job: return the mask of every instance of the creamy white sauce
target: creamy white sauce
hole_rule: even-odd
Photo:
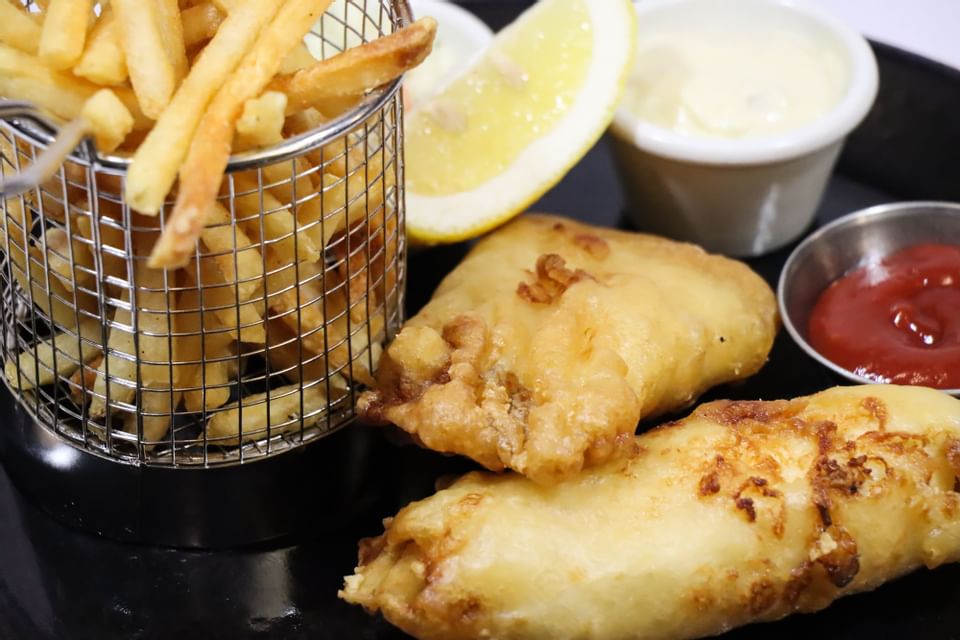
[[[847,85],[847,68],[838,51],[814,36],[779,27],[760,30],[719,28],[705,25],[642,35],[638,42],[637,60],[625,93],[623,107],[641,119],[688,136],[723,138],[750,138],[770,136],[809,124],[832,109],[841,99]]]

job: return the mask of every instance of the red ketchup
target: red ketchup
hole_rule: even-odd
[[[834,363],[874,381],[927,386],[944,389],[960,389],[960,245],[923,244],[904,249],[875,264],[851,272],[830,285],[818,300],[812,312],[809,324],[810,342],[815,349]]]

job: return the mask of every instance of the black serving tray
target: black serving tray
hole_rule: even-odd
[[[69,528],[40,510],[20,490],[32,493],[45,479],[26,473],[17,474],[18,488],[0,466],[0,640],[86,640],[175,638],[284,639],[397,639],[406,637],[388,624],[338,600],[335,593],[355,563],[357,538],[381,532],[380,518],[392,514],[409,501],[431,494],[435,477],[471,468],[469,462],[403,445],[385,429],[373,430],[357,425],[316,447],[348,447],[354,438],[372,442],[362,470],[373,486],[373,499],[352,518],[323,512],[336,486],[318,480],[296,497],[304,512],[326,521],[323,527],[260,547],[226,551],[186,551],[119,543]],[[874,44],[880,67],[880,91],[875,108],[850,139],[818,213],[818,225],[849,211],[875,204],[906,199],[960,199],[960,72],[899,50]],[[825,611],[736,630],[726,638],[960,638],[960,566],[947,566],[931,571],[921,571],[869,593],[843,599]],[[626,226],[622,213],[623,200],[604,140],[554,189],[533,208],[610,226]],[[751,381],[714,390],[709,397],[780,398],[815,392],[836,382],[781,333],[766,367]],[[467,247],[463,244],[426,250],[410,257],[409,312],[415,312],[427,299],[440,278],[459,261]],[[474,1],[464,3],[497,29],[515,16],[527,3]],[[773,285],[789,248],[750,263]],[[9,428],[15,413],[10,394],[0,392],[0,428]],[[118,494],[109,487],[91,487],[107,507]]]

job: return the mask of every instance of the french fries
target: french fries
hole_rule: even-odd
[[[31,55],[36,55],[40,39],[41,27],[34,19],[19,6],[17,0],[0,0],[0,43],[9,45]]]
[[[182,392],[166,388],[143,388],[140,393],[140,403],[136,412],[129,412],[125,414],[123,427],[126,432],[138,434],[147,447],[151,447],[159,443],[168,430],[174,414],[182,396]],[[142,421],[142,435],[139,431],[138,419]]]
[[[98,149],[108,152],[114,151],[123,141],[133,128],[134,124],[134,118],[123,104],[110,89],[101,89],[86,101],[82,109],[81,114],[94,136]]]
[[[88,362],[100,354],[100,318],[83,318],[80,323],[78,333],[61,332],[50,338],[37,344],[34,349],[26,349],[14,360],[8,360],[5,364],[4,372],[8,381],[21,390],[27,390],[50,384],[75,372],[84,362]]]
[[[236,283],[238,300],[242,302],[248,301],[260,291],[264,270],[262,254],[240,226],[233,225],[228,212],[220,205],[215,203],[212,207],[209,216],[211,225],[204,229],[201,236],[204,245],[210,251],[226,281]]]
[[[174,359],[178,364],[175,384],[182,391],[185,409],[191,413],[219,407],[227,402],[230,394],[229,381],[229,366],[231,359],[231,350],[234,340],[223,328],[212,313],[203,313],[198,289],[183,289],[178,296],[178,306],[177,331],[179,338],[174,347]]]
[[[276,73],[283,58],[304,35],[332,0],[288,0],[279,10],[272,22],[266,26],[253,47],[245,56],[227,84],[218,90],[202,119],[180,172],[179,187],[175,207],[163,235],[151,255],[150,265],[155,268],[181,267],[186,263],[204,224],[207,210],[215,199],[227,164],[236,121],[245,102],[257,96]],[[223,26],[243,10],[242,6],[230,14]]]
[[[165,110],[161,113],[155,125],[138,149],[128,170],[125,196],[130,206],[143,214],[154,215],[158,213],[187,153],[197,127],[212,96],[223,85],[256,38],[263,26],[275,15],[284,0],[258,0],[242,3],[229,14],[197,60]],[[136,0],[120,0],[136,5]]]
[[[266,356],[269,362],[271,374],[281,374],[291,382],[324,380],[327,376],[325,357],[303,347],[297,334],[288,327],[282,320],[275,318],[268,321],[268,336]]]
[[[278,71],[281,74],[290,74],[305,68],[314,64],[317,60],[309,51],[304,43],[300,42],[289,52],[283,61]]]
[[[258,97],[247,100],[236,126],[238,139],[242,147],[251,148],[267,146],[278,143],[282,140],[285,121],[285,112],[287,100],[286,95],[280,92],[268,91]]]
[[[207,438],[221,445],[235,445],[243,441],[278,435],[315,424],[323,417],[329,401],[334,401],[346,393],[346,385],[341,377],[331,378],[330,385],[333,397],[328,399],[325,382],[317,382],[302,386],[297,384],[272,389],[269,394],[264,393],[250,395],[218,412],[209,419],[206,426]]]
[[[343,98],[355,98],[361,96],[368,90],[394,80],[406,71],[420,64],[431,51],[437,25],[433,18],[425,17],[394,33],[343,52],[290,75],[277,78],[270,85],[271,90],[283,91],[288,97],[288,113],[293,113],[314,106],[327,115],[339,109],[327,107],[330,103],[339,104]]]
[[[44,235],[44,239],[46,261],[53,273],[57,275],[67,291],[74,291],[76,285],[89,286],[93,279],[93,257],[87,245],[77,240],[72,241],[65,230],[59,227],[49,227]]]
[[[175,324],[175,315],[169,312],[175,308],[173,295],[170,291],[176,284],[165,281],[174,275],[149,268],[144,260],[136,260],[134,266],[135,290],[134,294],[137,310],[138,353],[140,364],[140,379],[145,386],[166,388],[173,382],[174,372],[170,365],[174,338],[172,334]],[[149,235],[140,235],[136,246],[139,252],[143,245],[149,246]]]
[[[112,7],[121,26],[121,41],[131,82],[142,110],[151,119],[158,119],[170,101],[186,69],[186,61],[182,31],[178,18],[179,10],[174,0],[113,0]]]
[[[200,289],[202,305],[206,313],[213,313],[222,325],[235,340],[259,344],[265,343],[265,335],[262,302],[258,300],[243,302],[238,299],[237,283],[228,281],[222,274],[214,260],[209,257],[204,257],[184,271],[193,278]]]
[[[5,45],[0,45],[0,95],[12,96],[35,103],[52,114],[65,120],[71,120],[79,116],[87,100],[100,90],[98,86],[70,74],[54,70],[46,65],[39,59]],[[114,91],[133,116],[135,128],[146,128],[152,122],[144,116],[133,93],[125,87],[117,87]]]
[[[298,221],[289,208],[268,191],[258,193],[258,184],[243,176],[238,176],[235,183],[242,194],[235,197],[235,205],[242,218],[241,223],[250,237],[270,246],[270,250],[277,254],[283,265],[292,266],[292,257],[308,262],[316,262],[320,257],[320,245],[314,242],[312,236],[299,229]]]
[[[45,0],[27,12],[16,0],[0,0],[0,97],[29,101],[68,127],[63,131],[92,136],[97,152],[133,155],[125,176],[74,157],[41,176],[42,187],[2,202],[0,242],[20,299],[31,303],[44,333],[4,363],[4,375],[16,377],[23,391],[58,384],[83,410],[89,433],[96,437],[123,429],[146,448],[172,441],[173,415],[191,413],[213,443],[226,446],[295,430],[323,419],[326,408],[347,393],[348,380],[367,382],[383,336],[383,319],[375,316],[398,277],[385,271],[395,257],[396,218],[384,214],[395,173],[383,170],[383,142],[363,124],[321,149],[225,175],[231,153],[282,144],[286,138],[315,129],[421,61],[429,52],[437,25],[428,19],[324,61],[317,61],[302,40],[332,0]],[[0,150],[11,173],[44,166],[30,141],[0,130]],[[252,386],[269,389],[281,379],[294,384],[243,397]],[[245,373],[246,365],[266,360],[266,372]]]
[[[120,306],[116,308],[113,319],[110,323],[106,354],[97,370],[90,406],[87,413],[93,418],[100,418],[106,415],[108,402],[112,406],[122,403],[129,404],[136,395],[137,375],[136,350],[134,343],[135,331],[129,306],[130,302],[129,291],[124,291]]]
[[[184,78],[188,70],[188,63],[186,55],[185,44],[179,6],[177,0],[153,0],[156,4],[157,16],[163,48],[167,58],[173,68],[177,83]]]
[[[126,58],[122,43],[121,27],[117,21],[113,9],[109,6],[103,10],[100,18],[88,38],[85,50],[73,70],[74,74],[101,85],[114,86],[124,83],[128,77]]]
[[[93,388],[96,380],[96,372],[103,358],[102,352],[98,354],[82,365],[69,377],[68,382],[71,398],[76,405],[83,408],[90,396],[90,392]]]
[[[181,11],[181,16],[183,28],[183,37],[185,45],[189,48],[213,37],[223,20],[223,15],[213,2],[201,2]]]
[[[39,58],[55,69],[62,70],[73,66],[83,53],[89,19],[92,15],[93,0],[51,0],[46,10],[38,47]]]

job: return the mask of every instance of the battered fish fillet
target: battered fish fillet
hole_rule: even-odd
[[[383,536],[361,542],[359,567],[339,596],[383,616],[420,639],[648,639],[689,638],[721,633],[735,626],[823,608],[840,596],[868,589],[921,566],[931,567],[960,559],[960,401],[930,389],[874,386],[833,389],[809,397],[777,402],[715,402],[699,407],[691,417],[636,437],[634,454],[554,486],[542,486],[516,475],[468,474],[444,491],[408,507],[387,522]]]
[[[429,304],[403,328],[380,362],[376,391],[361,398],[360,406],[369,421],[394,423],[432,450],[467,455],[491,470],[513,469],[543,483],[555,482],[610,458],[631,441],[639,419],[687,406],[708,387],[753,375],[765,362],[777,329],[775,298],[766,283],[742,263],[706,253],[698,247],[652,236],[593,227],[552,216],[526,215],[484,239],[442,283]]]

